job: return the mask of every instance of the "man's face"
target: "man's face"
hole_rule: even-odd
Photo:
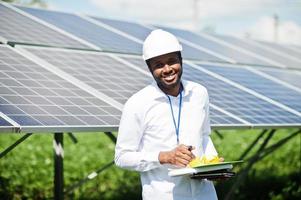
[[[157,83],[161,88],[162,89],[171,90],[175,88],[176,86],[180,84],[181,74],[182,76],[182,70],[181,61],[178,55],[178,53],[175,52],[166,54],[150,59],[149,64],[149,69]]]

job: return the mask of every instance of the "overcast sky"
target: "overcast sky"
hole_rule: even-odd
[[[164,25],[199,31],[209,31],[218,33],[243,37],[249,37],[262,40],[274,41],[274,17],[275,13],[279,17],[278,30],[278,42],[301,45],[301,0],[71,0],[44,0],[47,4],[49,9],[71,12],[74,12],[110,18]]]

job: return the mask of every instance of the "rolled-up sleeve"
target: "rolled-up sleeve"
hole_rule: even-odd
[[[205,112],[205,117],[202,128],[203,136],[203,140],[202,144],[203,148],[203,151],[205,155],[217,155],[217,152],[212,141],[210,137],[211,131],[210,123],[209,106],[209,97],[207,92],[206,90],[206,95]]]
[[[141,140],[143,136],[143,126],[141,121],[143,118],[143,112],[139,111],[139,109],[135,103],[129,100],[124,106],[119,128],[116,146],[115,149],[115,164],[120,167],[141,172],[150,170],[160,166],[158,158],[159,154],[159,151],[145,152],[140,151]]]

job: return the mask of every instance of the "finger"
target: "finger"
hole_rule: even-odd
[[[181,153],[180,155],[179,153],[179,158],[181,158],[187,160],[189,163],[193,158],[193,157],[189,155]]]
[[[194,158],[193,154],[186,154],[182,152],[178,152],[176,155],[176,157],[177,157],[187,160],[189,163],[193,158],[194,160]]]
[[[219,160],[220,162],[224,162],[224,158],[222,157],[220,157]]]
[[[176,160],[176,165],[184,167],[186,167],[189,162],[189,161],[186,160],[180,157],[177,157]]]
[[[182,153],[189,156],[189,157],[194,158],[195,157],[193,153],[187,149],[185,149],[180,152]]]

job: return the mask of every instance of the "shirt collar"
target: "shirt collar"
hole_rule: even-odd
[[[151,85],[153,90],[152,93],[152,97],[153,95],[154,99],[161,98],[166,98],[166,94],[159,88],[156,82],[157,81],[153,81]],[[186,95],[190,95],[189,94],[192,89],[190,85],[189,85],[187,81],[183,80],[181,80],[181,82],[183,86],[183,94],[182,92],[183,97],[188,96]]]

